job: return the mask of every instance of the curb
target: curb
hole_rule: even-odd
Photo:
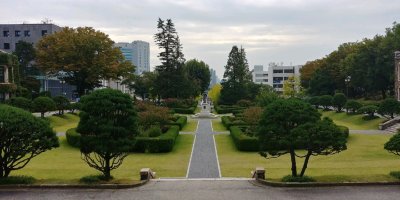
[[[288,183],[282,182],[276,182],[259,179],[256,179],[257,182],[264,185],[274,187],[323,187],[344,186],[375,186],[396,185],[400,185],[400,182],[341,182],[343,183],[335,182],[331,183],[327,182],[328,183],[320,182],[304,182],[306,183],[292,182]]]
[[[0,185],[0,190],[5,189],[124,189],[133,188],[137,187],[142,186],[149,182],[149,180],[146,180],[142,181],[138,182],[140,183],[132,184],[95,184],[91,185],[75,184],[50,184],[30,185],[21,184],[11,185]]]

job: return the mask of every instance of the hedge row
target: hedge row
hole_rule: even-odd
[[[171,126],[166,133],[163,134],[157,137],[138,137],[135,139],[134,146],[132,150],[134,152],[147,152],[154,153],[165,152],[169,152],[172,150],[175,143],[176,138],[179,134],[179,126]],[[81,135],[77,132],[75,128],[71,129],[69,129],[66,133],[66,137],[68,144],[74,147],[79,147],[80,145],[80,139]]]
[[[259,145],[260,147],[259,141],[257,137],[251,137],[243,133],[239,126],[231,126],[230,129],[230,134],[232,138],[237,149],[241,151],[249,151],[254,152],[259,151]]]
[[[80,145],[80,140],[81,136],[77,131],[76,133],[76,128],[71,128],[73,129],[68,129],[66,133],[66,139],[69,145],[73,146],[74,147],[78,147],[79,149]]]
[[[187,117],[185,116],[179,116],[177,120],[175,122],[171,122],[167,124],[170,125],[174,125],[179,126],[180,130],[187,124]]]
[[[244,109],[246,109],[246,107],[235,106],[219,105],[214,105],[214,108],[217,113],[220,114],[234,113],[235,114],[243,112]]]
[[[153,153],[170,152],[173,148],[176,139],[179,134],[179,126],[171,126],[168,131],[160,136],[151,138],[152,137],[137,137],[135,143],[133,150],[133,151],[138,152],[148,152]]]
[[[175,113],[182,114],[194,114],[195,110],[196,110],[196,106],[188,108],[171,108],[171,111],[172,109]]]
[[[231,126],[235,126],[248,125],[245,122],[241,121],[231,121],[231,118],[228,116],[222,116],[221,119],[222,124],[229,130],[229,129]]]

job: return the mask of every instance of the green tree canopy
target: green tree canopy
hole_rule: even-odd
[[[251,82],[251,77],[245,51],[241,46],[240,50],[237,46],[233,46],[229,54],[227,63],[225,67],[224,78],[221,84],[222,86],[220,99],[221,103],[226,104],[233,104],[242,99],[247,99],[248,95],[247,85]]]
[[[111,179],[111,170],[118,168],[122,163],[124,159],[127,155],[133,144],[135,136],[138,135],[138,125],[137,114],[132,100],[128,94],[124,94],[120,91],[109,89],[97,90],[88,95],[82,97],[81,102],[82,103],[80,115],[81,120],[78,125],[77,130],[81,135],[80,147],[82,158],[89,166],[103,173],[106,179]]]
[[[35,111],[41,113],[41,117],[44,118],[44,114],[47,112],[52,111],[56,109],[56,105],[54,101],[54,100],[49,97],[41,96],[39,96],[33,100],[33,106]]]
[[[77,91],[79,95],[83,95],[87,90],[91,90],[100,85],[100,79],[117,79],[126,75],[130,72],[134,71],[134,67],[129,61],[125,61],[123,56],[119,48],[113,46],[114,42],[105,34],[92,28],[88,27],[71,28],[65,27],[60,31],[45,37],[38,42],[37,47],[37,55],[36,60],[41,70],[50,75],[56,76],[60,76],[60,71],[65,72],[63,79],[69,84],[77,86]]]
[[[209,67],[206,63],[202,61],[198,61],[197,59],[191,59],[185,63],[185,70],[188,75],[189,80],[192,80],[193,84],[198,85],[198,89],[195,91],[196,95],[195,93],[196,96],[201,94],[205,92],[208,88],[210,83],[211,75],[209,68]]]
[[[341,112],[343,108],[347,101],[347,100],[346,96],[342,93],[337,93],[333,96],[332,101],[332,106],[334,106],[336,108],[337,112]]]
[[[299,126],[309,123],[315,124],[320,118],[321,114],[309,104],[301,100],[291,98],[293,99],[280,99],[273,102],[265,108],[261,118],[258,133],[260,140],[262,150],[266,150],[260,154],[266,158],[273,157],[278,157],[285,154],[290,154],[292,166],[292,176],[297,176],[296,154],[295,149],[299,147],[299,143],[292,131]]]
[[[400,103],[396,100],[392,98],[388,98],[386,99],[380,103],[379,107],[377,111],[380,114],[385,116],[389,116],[392,120],[394,118],[394,114],[396,114],[400,113]]]
[[[58,138],[50,126],[48,122],[34,116],[30,113],[21,109],[4,105],[0,105],[0,177],[8,177],[11,171],[21,169],[29,163],[31,159],[46,151],[59,146]]]

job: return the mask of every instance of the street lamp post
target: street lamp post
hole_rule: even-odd
[[[120,81],[118,79],[116,82],[117,86],[117,90],[119,90],[119,85]]]
[[[64,88],[65,80],[60,80],[61,88],[61,95],[64,95]]]
[[[346,86],[346,95],[348,98],[348,94],[349,84],[351,80],[351,76],[347,76],[345,80]]]

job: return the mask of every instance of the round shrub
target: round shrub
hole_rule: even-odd
[[[394,171],[390,172],[390,175],[395,178],[400,179],[400,171]]]
[[[161,135],[162,133],[162,132],[159,126],[151,126],[147,131],[146,129],[145,135],[149,137],[157,137]]]
[[[74,147],[80,147],[80,142],[81,136],[77,131],[76,133],[76,128],[71,128],[73,129],[68,129],[66,133],[66,139],[68,144]]]
[[[32,110],[33,105],[32,101],[26,98],[22,97],[13,97],[8,100],[7,101],[6,103],[12,106],[20,108],[25,110],[30,111]]]

